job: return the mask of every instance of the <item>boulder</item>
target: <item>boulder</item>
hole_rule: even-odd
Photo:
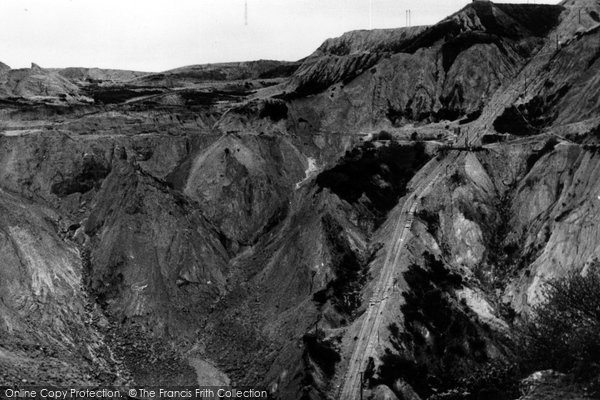
[[[399,400],[397,396],[394,393],[388,386],[384,385],[379,385],[374,390],[372,399],[375,400]]]
[[[527,394],[532,392],[541,385],[560,380],[566,375],[553,370],[549,369],[534,372],[520,382],[520,388],[522,393]]]
[[[393,390],[399,398],[399,400],[422,400],[419,396],[414,390],[408,383],[401,379],[397,379],[394,383],[392,387]]]

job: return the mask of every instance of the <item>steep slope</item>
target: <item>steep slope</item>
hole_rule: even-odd
[[[193,160],[183,192],[191,198],[197,201],[209,219],[218,226],[221,232],[237,246],[252,244],[260,234],[264,234],[287,211],[289,191],[303,176],[303,156],[288,141],[276,136],[241,136],[227,135],[216,142]]]
[[[231,384],[267,387],[273,397],[283,399],[360,398],[360,393],[388,398],[437,399],[468,392],[461,398],[516,398],[518,374],[514,368],[516,327],[542,299],[546,280],[586,269],[599,255],[596,211],[598,119],[598,3],[580,0],[553,6],[475,2],[432,27],[352,32],[326,42],[313,54],[297,64],[265,61],[187,67],[158,74],[92,69],[33,69],[0,72],[4,90],[0,107],[0,233],[4,242],[0,287],[1,342],[0,347],[0,382],[13,384],[27,375],[37,382],[62,383],[60,373],[79,385],[130,381],[136,384]],[[45,329],[34,332],[34,321],[42,321]],[[58,369],[46,372],[44,361]]]
[[[66,239],[67,227],[59,215],[49,208],[34,204],[0,189],[0,266],[0,290],[2,294],[0,298],[0,381],[4,384],[44,384],[48,382],[71,385],[78,384],[122,384],[125,377],[118,377],[119,367],[105,340],[108,323],[89,298],[82,280],[81,269],[83,261],[75,244]],[[59,237],[57,230],[63,234]]]
[[[325,55],[331,55],[344,56],[356,53],[369,52],[375,53],[392,52],[396,49],[401,48],[411,41],[414,37],[424,31],[427,27],[420,26],[407,28],[363,30],[348,32],[339,37],[327,39],[316,51],[307,58],[308,59]]]
[[[524,268],[520,270],[507,295],[517,311],[521,311],[537,304],[544,298],[541,289],[544,282],[552,278],[564,276],[571,270],[584,270],[597,258],[600,251],[597,245],[598,230],[597,217],[597,192],[598,155],[596,150],[588,150],[566,143],[560,143],[550,152],[539,159],[515,189],[514,201],[515,216],[510,225],[515,227],[511,238],[516,242],[524,240],[522,257],[526,260]]]
[[[336,77],[323,82],[319,81],[328,74],[320,73],[316,79],[306,79],[305,87],[314,87],[309,94],[321,92],[330,86],[327,91],[313,98],[299,100],[293,104],[299,116],[314,125],[311,116],[316,110],[329,109],[333,115],[319,122],[324,125],[316,128],[331,130],[343,127],[352,131],[387,128],[410,121],[454,119],[468,115],[470,119],[476,118],[489,97],[521,69],[544,41],[543,37],[557,24],[562,7],[526,5],[509,7],[488,2],[476,2],[436,25],[420,31],[415,29],[400,46],[394,47],[381,60],[372,53],[350,53],[334,71]],[[306,69],[300,68],[297,75]]]
[[[111,314],[132,316],[153,314],[153,320],[158,323],[165,315],[177,320],[181,317],[172,313],[184,297],[191,303],[203,304],[208,308],[209,299],[223,291],[228,256],[208,222],[188,205],[187,200],[175,192],[171,192],[166,184],[149,175],[127,162],[125,150],[117,149],[118,156],[95,201],[94,209],[84,224],[84,232],[94,241],[101,237],[101,243],[92,246],[91,259],[94,268],[90,273],[90,288],[97,296],[101,304],[108,306],[115,303]],[[191,299],[192,293],[186,293],[191,284],[194,288],[193,292],[197,299]],[[150,247],[154,248],[153,255],[147,252]],[[157,306],[165,309],[155,310]],[[114,294],[120,299],[113,299]]]
[[[397,49],[408,43],[422,31],[422,27],[367,31],[351,31],[338,38],[327,39],[316,51],[304,60],[296,72],[292,75],[291,79],[284,87],[286,92],[291,92],[285,97],[295,97],[316,94],[339,82],[348,82],[375,64],[386,54],[393,53]]]
[[[360,312],[360,291],[366,280],[365,267],[374,250],[367,246],[369,236],[387,210],[404,190],[413,173],[427,158],[421,147],[390,145],[375,149],[369,146],[348,156],[343,166],[319,178],[307,180],[295,191],[286,214],[282,220],[259,239],[256,245],[247,248],[232,261],[231,290],[216,306],[215,313],[211,314],[208,327],[198,339],[206,350],[205,356],[213,360],[226,371],[233,380],[245,384],[261,384],[270,387],[278,398],[324,397],[336,371],[335,360],[340,358],[338,343],[346,327]],[[362,170],[364,175],[353,187],[341,185],[333,175],[344,175],[351,179],[354,170]],[[388,188],[383,200],[378,190]],[[388,168],[394,172],[383,173]]]
[[[598,66],[598,18],[599,6],[595,1],[582,0],[562,2],[565,8],[559,25],[549,33],[543,46],[509,84],[500,89],[490,100],[483,111],[481,119],[476,124],[474,132],[483,133],[492,130],[519,135],[536,134],[544,130],[550,130],[561,135],[568,133],[575,135],[585,133],[597,124],[598,105],[597,101],[598,83],[596,78]]]

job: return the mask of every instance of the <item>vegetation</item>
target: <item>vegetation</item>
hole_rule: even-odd
[[[521,376],[519,366],[512,362],[508,356],[498,359],[489,357],[488,343],[494,342],[502,346],[503,339],[479,323],[466,306],[450,293],[463,286],[462,278],[446,268],[442,261],[425,252],[425,263],[423,267],[414,265],[403,275],[411,290],[405,294],[406,303],[401,307],[405,318],[405,327],[404,331],[395,324],[389,326],[392,349],[387,349],[382,358],[382,363],[375,384],[383,383],[391,387],[400,378],[409,384],[423,399],[438,400],[515,399],[518,395],[519,380]]]
[[[512,188],[502,195],[498,200],[495,206],[497,211],[496,223],[484,233],[488,246],[487,260],[474,271],[476,277],[487,293],[495,293],[497,289],[503,291],[509,279],[515,275],[519,266],[519,259],[522,253],[521,242],[512,237],[508,240],[512,228],[511,221]]]
[[[337,195],[350,203],[354,203],[367,199],[366,205],[379,221],[397,204],[400,197],[405,194],[406,185],[414,175],[430,158],[425,152],[424,145],[418,142],[410,145],[402,145],[392,140],[387,145],[376,148],[370,141],[346,153],[338,165],[321,173],[317,178],[317,184],[322,188],[328,188]]]
[[[519,394],[518,366],[512,363],[496,362],[489,362],[481,367],[476,368],[458,382],[456,387],[435,394],[429,397],[428,400],[469,400],[473,399],[498,400],[504,400],[517,398]]]
[[[546,287],[545,294],[547,301],[534,309],[534,317],[524,325],[521,332],[523,339],[522,345],[523,365],[530,370],[552,369],[573,374],[577,378],[591,378],[590,374],[598,374],[600,370],[600,313],[600,263],[594,263],[585,276],[578,272],[572,272],[564,278],[551,280]]]
[[[563,85],[563,86],[544,96],[536,96],[527,103],[521,105],[508,107],[494,122],[494,127],[497,132],[502,133],[510,133],[516,135],[534,135],[540,133],[545,128],[551,125],[557,117],[557,106],[559,102],[570,89],[570,85]]]
[[[393,136],[390,132],[385,130],[382,130],[378,133],[374,134],[372,139],[375,140],[393,140]]]
[[[264,102],[260,110],[259,117],[262,118],[270,118],[274,122],[276,122],[287,118],[288,114],[288,109],[286,104],[284,101],[276,99],[269,99]]]
[[[178,91],[184,101],[186,106],[206,106],[215,104],[220,101],[238,101],[250,93],[248,91],[239,89],[225,90],[212,90],[208,91],[189,89]]]
[[[154,88],[146,88],[123,86],[101,86],[96,84],[92,84],[85,88],[86,94],[93,98],[95,102],[105,104],[112,104],[124,102],[133,98],[151,95],[161,94],[162,90]]]
[[[332,258],[332,263],[331,267],[335,274],[335,278],[329,282],[326,288],[314,294],[313,299],[318,303],[323,304],[330,299],[338,311],[346,315],[351,316],[361,303],[361,291],[366,281],[367,273],[367,266],[360,256],[353,251],[349,244],[344,238],[343,229],[339,224],[331,215],[327,214],[322,219],[323,228],[325,232],[327,243],[331,250]]]
[[[440,226],[440,218],[438,213],[424,208],[419,210],[415,215],[426,224],[427,230],[432,236],[436,237]]]
[[[259,79],[270,79],[290,76],[298,69],[301,64],[300,62],[295,62],[293,63],[282,63],[259,74]]]
[[[328,339],[325,335],[324,331],[320,329],[316,329],[305,334],[303,338],[305,347],[305,350],[312,360],[314,360],[326,375],[330,377],[335,373],[335,366],[341,359],[339,351],[339,343]]]
[[[95,158],[91,157],[85,159],[80,166],[78,166],[80,172],[73,176],[65,177],[51,186],[51,192],[60,197],[64,197],[74,193],[85,193],[95,188],[98,189],[105,177],[109,174],[111,169],[109,165],[99,161]]]
[[[454,187],[458,187],[466,184],[467,182],[466,178],[462,172],[458,169],[455,169],[453,173],[449,176],[450,182]]]

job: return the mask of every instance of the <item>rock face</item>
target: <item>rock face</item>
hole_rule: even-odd
[[[303,177],[303,164],[304,158],[295,147],[286,140],[276,136],[228,135],[223,137],[190,161],[190,168],[188,177],[183,188],[184,193],[198,202],[210,220],[214,222],[229,239],[241,244],[250,244],[285,215],[288,205],[289,190]]]
[[[344,34],[336,38],[327,39],[309,58],[316,57],[320,55],[333,55],[344,56],[357,53],[366,52],[376,53],[393,52],[407,44],[419,34],[423,32],[427,27],[423,26],[394,29],[383,29],[352,31]]]
[[[473,386],[471,377],[488,376],[514,356],[516,325],[542,301],[545,282],[585,268],[600,257],[598,201],[599,81],[600,6],[593,0],[575,0],[555,5],[515,5],[474,2],[432,27],[352,32],[324,42],[312,55],[296,63],[266,61],[195,66],[157,73],[79,68],[13,70],[0,63],[0,383],[97,384],[199,384],[205,379],[268,388],[275,399],[339,398],[360,371],[366,397],[391,399],[448,398],[469,391],[476,398],[515,398],[518,394],[494,387]]]
[[[172,191],[166,184],[136,168],[123,158],[127,154],[122,150],[123,154],[118,155],[96,198],[96,204],[84,225],[84,233],[90,236],[92,243],[98,241],[91,252],[88,286],[112,313],[130,317],[151,315],[159,330],[164,318],[171,318],[182,323],[193,310],[192,305],[205,310],[224,290],[228,256],[219,239],[217,233],[180,193]],[[181,309],[182,315],[173,314],[177,309]]]
[[[378,53],[376,48],[360,44],[357,48],[371,49],[359,52],[352,48],[342,51],[335,48],[348,48],[342,37],[339,44],[327,43],[322,46],[322,54],[329,49],[329,59],[312,57],[295,74],[300,81],[297,91],[310,94],[337,83],[320,96],[324,99],[303,101],[308,108],[319,110],[327,107],[335,113],[323,122],[327,129],[363,130],[402,124],[406,121],[454,119],[466,116],[470,119],[476,118],[492,94],[519,71],[543,42],[542,38],[555,26],[562,7],[514,7],[487,2],[476,2],[434,26],[422,29],[414,29],[405,33],[406,39],[390,46],[391,51]],[[323,69],[325,65],[333,66],[330,71]],[[311,111],[302,111],[311,115]],[[312,120],[302,115],[303,119]]]
[[[2,69],[0,85],[0,95],[3,97],[20,97],[33,98],[38,96],[43,97],[73,97],[78,96],[79,92],[78,87],[70,81],[64,78],[55,72],[46,70],[37,65],[32,63],[31,69],[24,69],[8,70]]]
[[[286,86],[286,90],[292,92],[291,97],[302,96],[319,93],[335,83],[350,81],[373,65],[385,55],[395,53],[398,48],[408,43],[416,36],[426,28],[422,27],[365,31],[351,31],[338,38],[328,39],[312,54],[304,60],[292,77],[290,83]]]
[[[374,391],[374,395],[373,399],[380,400],[398,400],[398,398],[391,389],[384,385],[381,385],[376,387]]]
[[[106,319],[93,305],[82,283],[82,261],[80,253],[74,244],[63,241],[60,232],[66,228],[60,216],[52,210],[0,190],[2,218],[0,222],[1,297],[0,304],[2,338],[0,357],[0,380],[5,383],[14,382],[33,384],[45,384],[50,381],[59,384],[87,384],[95,382],[119,382],[115,374],[119,367],[108,356],[110,350],[104,342],[105,331],[101,326],[101,321]]]
[[[543,299],[540,290],[542,284],[550,278],[562,276],[572,268],[583,269],[597,258],[599,249],[596,245],[597,229],[596,225],[585,221],[595,220],[597,213],[597,199],[594,195],[598,189],[595,179],[598,159],[595,153],[567,144],[558,144],[553,151],[541,158],[517,186],[514,200],[515,216],[511,223],[515,228],[513,236],[515,241],[525,240],[524,246],[531,261],[527,269],[523,270],[517,285],[522,288],[509,293],[517,309],[537,304]]]

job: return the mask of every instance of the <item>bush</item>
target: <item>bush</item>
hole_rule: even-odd
[[[419,142],[409,145],[401,144],[390,140],[386,145],[375,148],[372,142],[367,142],[349,152],[340,160],[336,166],[320,173],[315,180],[320,188],[328,188],[339,197],[350,203],[357,203],[363,196],[369,200],[366,204],[369,211],[375,215],[376,225],[383,222],[385,216],[398,202],[399,198],[405,194],[407,184],[421,167],[430,159],[425,152],[424,144]]]
[[[597,369],[596,363],[600,360],[600,343],[598,339],[600,335],[600,265],[594,263],[586,275],[573,272],[561,279],[554,279],[548,283],[545,294],[547,301],[534,309],[534,316],[523,326],[523,350],[524,364],[533,370],[552,369],[564,372],[570,372],[579,378],[588,378],[584,375]]]
[[[270,118],[273,122],[277,122],[283,119],[286,119],[288,115],[288,109],[286,104],[283,100],[273,99],[264,102],[260,111],[259,118]]]
[[[462,379],[459,386],[463,391],[471,394],[470,398],[491,400],[498,399],[516,398],[519,394],[519,369],[517,365],[500,361],[496,361],[488,363],[482,367],[473,370],[469,375]]]
[[[374,134],[372,140],[393,140],[393,136],[390,132],[383,130],[382,130],[378,133]]]
[[[339,343],[334,339],[327,338],[323,330],[317,328],[315,331],[306,333],[303,338],[305,347],[307,353],[323,371],[328,376],[332,376],[335,372],[335,366],[341,359],[339,351]]]
[[[456,168],[452,174],[451,174],[449,179],[450,179],[451,184],[457,187],[466,184],[467,181],[465,176],[457,169]]]

